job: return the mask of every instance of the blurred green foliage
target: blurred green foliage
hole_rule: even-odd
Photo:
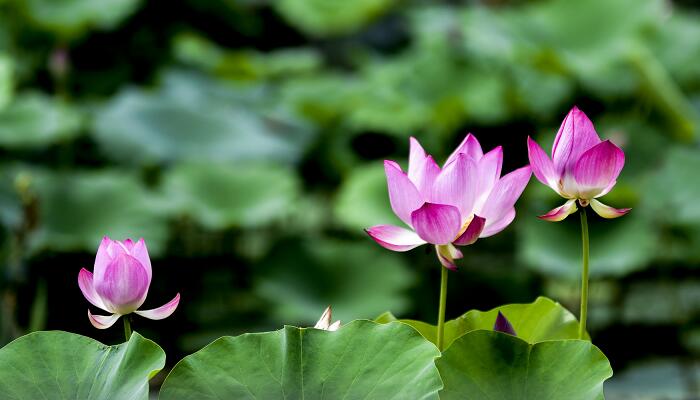
[[[371,318],[388,309],[400,316],[432,321],[436,314],[437,263],[421,248],[402,255],[380,249],[363,234],[362,227],[396,221],[389,207],[381,161],[386,158],[406,162],[409,135],[415,136],[442,161],[469,130],[488,148],[504,144],[506,171],[527,163],[525,136],[549,144],[567,110],[576,103],[593,119],[600,134],[625,148],[627,166],[606,203],[634,208],[630,215],[615,221],[591,220],[592,256],[591,334],[617,370],[642,358],[698,356],[700,236],[700,187],[696,176],[700,161],[700,10],[690,3],[655,0],[397,2],[389,0],[335,1],[318,0],[149,2],[134,0],[89,1],[5,0],[0,2],[0,200],[3,309],[0,325],[3,343],[27,330],[33,310],[48,310],[46,327],[88,333],[108,342],[114,336],[90,328],[75,280],[80,267],[88,267],[102,235],[146,237],[154,262],[153,302],[175,289],[184,294],[180,311],[157,327],[137,320],[135,326],[166,347],[169,364],[221,334],[277,327],[284,323],[311,324],[329,303],[341,319]],[[466,248],[462,268],[451,281],[448,319],[472,308],[488,309],[502,303],[529,302],[544,293],[575,310],[579,252],[578,222],[574,216],[556,225],[535,218],[563,201],[534,180],[518,204],[518,218],[505,232]]]

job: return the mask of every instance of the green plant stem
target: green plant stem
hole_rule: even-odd
[[[125,337],[127,342],[129,341],[132,334],[132,331],[130,323],[130,319],[128,315],[124,315],[122,319],[123,319],[124,325],[124,329]]]
[[[447,268],[441,266],[441,277],[440,298],[438,318],[437,333],[437,346],[440,351],[443,351],[444,335],[445,311],[446,307],[447,283],[448,276],[448,272]]]
[[[581,222],[582,240],[582,272],[580,314],[580,322],[578,335],[579,339],[583,339],[585,335],[586,331],[587,308],[588,298],[589,264],[589,237],[587,219],[586,208],[581,206],[580,211]]]

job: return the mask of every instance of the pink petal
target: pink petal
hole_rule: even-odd
[[[409,178],[420,192],[423,199],[428,199],[431,194],[432,188],[436,179],[440,173],[441,169],[431,156],[426,156],[412,178],[409,171]]]
[[[480,235],[480,238],[485,238],[496,234],[500,232],[506,228],[514,220],[516,213],[514,206],[504,214],[501,218],[494,220],[489,221],[489,220],[486,221],[486,225]]]
[[[540,182],[552,188],[559,193],[559,189],[558,185],[559,177],[550,158],[538,144],[528,136],[527,142],[528,146],[528,154],[533,173]]]
[[[478,175],[475,189],[476,191],[476,196],[474,210],[480,211],[482,208],[494,186],[498,180],[501,174],[503,155],[503,151],[501,145],[487,153],[478,161],[477,165]]]
[[[108,236],[104,236],[99,246],[97,251],[93,270],[96,279],[101,280],[107,267],[111,262],[113,258],[110,253],[110,249],[113,243],[113,242]]]
[[[410,148],[408,170],[408,177],[414,182],[415,182],[414,178],[420,169],[422,169],[422,165],[427,155],[425,151],[420,144],[414,137],[409,137]]]
[[[135,311],[135,313],[149,319],[156,320],[160,320],[169,317],[175,311],[178,306],[180,299],[180,295],[178,292],[175,297],[171,301],[160,307],[154,309],[146,310],[139,310]]]
[[[93,284],[93,274],[86,269],[82,268],[79,273],[78,282],[81,291],[86,299],[92,304],[99,308],[108,312],[113,312],[108,309],[99,296],[96,291]]]
[[[476,242],[479,237],[485,226],[485,219],[481,217],[475,215],[462,235],[453,242],[456,245],[470,245]]]
[[[525,166],[509,173],[501,178],[495,185],[482,210],[481,214],[487,221],[492,220],[494,221],[499,220],[507,214],[513,207],[515,203],[525,188],[531,176],[531,167]]]
[[[142,304],[146,297],[149,286],[148,276],[147,272],[140,262],[135,258],[126,254],[122,253],[107,267],[102,281],[95,280],[94,284],[96,292],[100,297],[108,308],[120,314],[127,314],[137,309]]]
[[[461,219],[459,211],[455,206],[430,203],[426,203],[411,214],[413,225],[418,235],[424,240],[433,244],[447,244],[453,242],[461,227]]]
[[[150,285],[152,277],[152,268],[150,258],[145,241],[142,237],[139,241],[133,244],[130,250],[130,255],[138,260],[145,269],[148,275],[148,280]]]
[[[570,199],[563,205],[552,210],[545,214],[538,217],[540,219],[552,222],[557,222],[561,221],[571,214],[577,211],[576,199]]]
[[[475,161],[477,161],[483,156],[483,152],[481,147],[477,139],[470,133],[469,133],[461,143],[449,157],[445,163],[445,166],[452,162],[456,158],[458,154],[465,154],[470,157]]]
[[[365,230],[369,236],[382,246],[390,250],[402,252],[407,251],[426,243],[413,231],[400,227],[389,225],[378,225]]]
[[[621,171],[624,165],[625,159],[624,152],[608,140],[600,143],[583,153],[575,165],[573,172],[578,189],[579,197],[586,199],[591,199],[599,195],[603,190],[608,189],[615,182]]]
[[[418,190],[396,163],[388,160],[385,163],[385,171],[387,178],[388,189],[391,205],[394,212],[400,219],[410,226],[411,224],[411,213],[422,205],[424,201]]]
[[[560,176],[572,171],[576,162],[581,154],[597,144],[601,141],[596,132],[592,123],[585,114],[576,107],[573,107],[564,120],[558,132],[553,145],[552,154],[553,164],[556,172]]]
[[[448,244],[446,245],[436,245],[436,251],[437,255],[440,262],[445,268],[452,270],[457,270],[457,266],[454,262],[454,259],[459,259],[463,257],[463,253],[452,244]]]
[[[106,329],[110,327],[118,320],[121,315],[115,314],[108,316],[95,315],[91,314],[90,310],[88,310],[88,317],[91,323],[95,328],[100,329]]]
[[[632,209],[630,208],[625,208],[619,209],[608,206],[597,200],[594,199],[590,201],[591,208],[601,217],[610,219],[617,218],[626,214]]]
[[[433,185],[430,201],[436,203],[454,206],[458,209],[461,215],[467,216],[471,214],[475,198],[475,192],[478,176],[478,171],[476,163],[472,158],[465,154],[458,154],[451,163],[444,168],[437,177]]]

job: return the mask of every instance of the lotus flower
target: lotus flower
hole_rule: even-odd
[[[596,199],[611,191],[624,165],[625,157],[623,151],[609,140],[601,141],[592,123],[582,111],[575,106],[565,118],[554,141],[551,160],[535,141],[528,137],[528,146],[529,158],[533,172],[538,180],[550,187],[560,195],[568,200],[565,204],[550,211],[539,218],[550,221],[561,221],[577,210],[577,202],[583,207],[590,205],[597,214],[605,218],[616,218],[628,213],[629,208],[617,209],[606,205]]]
[[[495,331],[509,334],[514,336],[518,336],[517,335],[512,325],[506,317],[499,311],[496,318],[493,329]]]
[[[152,270],[150,260],[144,238],[135,243],[130,239],[122,241],[113,241],[108,237],[104,237],[97,251],[94,267],[94,274],[83,268],[79,273],[78,280],[79,287],[87,300],[95,306],[113,314],[109,316],[93,315],[88,309],[88,317],[93,326],[98,329],[105,329],[110,327],[122,316],[133,312],[144,317],[155,320],[163,319],[171,315],[178,306],[180,298],[179,292],[169,303],[157,308],[148,310],[137,310],[146,299],[152,276]]]
[[[500,146],[485,154],[476,138],[469,133],[441,169],[431,156],[427,154],[415,138],[411,138],[408,169],[405,173],[395,161],[384,161],[391,206],[394,212],[410,229],[391,225],[378,225],[365,230],[377,243],[390,250],[403,252],[427,243],[435,245],[440,262],[448,269],[456,269],[454,259],[462,258],[462,254],[454,245],[460,246],[473,244],[477,239],[493,235],[501,231],[511,223],[515,216],[514,204],[523,191],[531,176],[530,166],[525,166],[501,177],[503,152]]]
[[[321,317],[315,325],[314,328],[323,330],[332,331],[336,331],[340,327],[341,321],[336,321],[331,324],[332,318],[332,310],[330,305],[325,310]]]

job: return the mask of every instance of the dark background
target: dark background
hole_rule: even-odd
[[[388,309],[398,316],[435,320],[440,268],[427,246],[400,255],[381,248],[364,235],[363,227],[396,221],[389,207],[382,164],[385,157],[405,164],[411,134],[441,161],[471,131],[486,149],[504,145],[506,172],[527,163],[526,138],[530,134],[548,150],[561,119],[576,104],[594,121],[599,134],[623,147],[628,161],[615,189],[603,201],[634,210],[619,221],[591,217],[592,274],[589,327],[595,342],[610,359],[616,374],[605,390],[609,399],[688,399],[700,397],[700,276],[700,150],[697,139],[700,120],[700,17],[696,3],[647,0],[534,1],[258,0],[199,1],[131,0],[0,0],[0,203],[2,274],[1,343],[35,329],[59,329],[80,333],[110,344],[123,340],[120,326],[102,332],[91,327],[76,279],[80,267],[91,269],[101,236],[146,238],[155,273],[145,308],[160,306],[180,291],[183,298],[175,315],[161,322],[135,318],[132,327],[160,344],[168,354],[167,367],[219,336],[274,329],[286,324],[312,325],[329,303],[339,319],[371,318]],[[579,225],[575,216],[555,225],[534,218],[564,201],[534,179],[517,205],[516,222],[500,234],[464,249],[459,272],[449,274],[448,319],[473,308],[488,309],[503,303],[532,301],[542,293],[576,311],[578,307]]]

